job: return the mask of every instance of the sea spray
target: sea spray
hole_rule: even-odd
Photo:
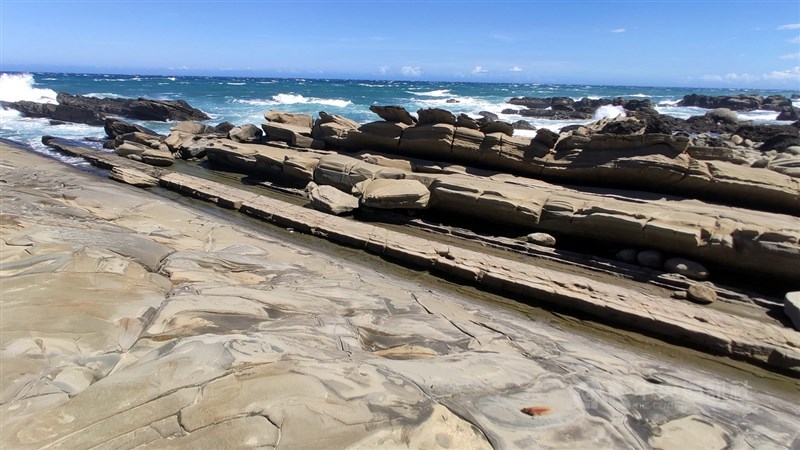
[[[48,103],[57,104],[56,98],[57,94],[54,90],[43,88],[36,88],[33,75],[29,74],[14,74],[4,73],[0,75],[0,100],[9,102],[24,101],[29,101],[41,103]]]

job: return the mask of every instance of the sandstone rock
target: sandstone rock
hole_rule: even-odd
[[[306,148],[311,148],[313,141],[311,134],[311,128],[299,125],[291,124],[276,121],[262,122],[262,128],[265,134],[266,139],[271,140],[283,141],[295,147]]]
[[[312,182],[306,188],[311,200],[310,206],[317,210],[328,213],[337,215],[349,213],[359,207],[359,199],[341,191],[332,186],[324,185],[320,186]]]
[[[361,201],[365,206],[383,209],[422,209],[427,208],[430,197],[430,192],[423,184],[416,180],[402,179],[375,179],[365,186],[361,197]]]
[[[214,126],[215,133],[218,134],[223,135],[227,135],[232,129],[236,127],[235,125],[230,122],[226,121]]]
[[[352,120],[342,116],[328,114],[324,112],[319,112],[319,119],[316,120],[312,129],[312,139],[324,141],[326,144],[336,148],[343,146],[349,132],[358,128],[359,124]]]
[[[181,132],[190,134],[194,135],[211,134],[215,133],[214,127],[197,122],[189,121],[184,121],[170,128],[171,131],[176,132]]]
[[[111,140],[118,136],[134,132],[137,132],[154,136],[158,136],[158,134],[154,131],[139,125],[132,124],[116,118],[106,118],[104,122],[104,129],[107,135]]]
[[[283,173],[288,177],[305,181],[312,181],[314,177],[314,173],[319,162],[320,157],[313,157],[301,155],[286,155],[283,164]]]
[[[539,245],[551,247],[556,245],[556,239],[552,235],[545,233],[537,232],[526,235],[527,242],[533,243]]]
[[[460,127],[467,128],[475,130],[478,130],[480,127],[479,123],[474,119],[467,115],[461,112],[457,118],[456,123],[456,127]]]
[[[698,263],[693,261],[681,258],[669,258],[664,263],[664,268],[667,272],[680,274],[695,280],[704,280],[708,278],[709,274],[708,270],[705,267]]]
[[[348,156],[336,154],[326,155],[321,157],[315,171],[314,177],[315,183],[321,184],[331,185],[347,192],[351,191],[357,184],[367,180],[372,180],[384,178],[389,179],[401,179],[406,176],[406,172],[397,168],[377,166]]]
[[[509,136],[513,136],[514,127],[510,124],[506,122],[498,121],[494,121],[483,124],[480,129],[484,134],[495,133],[499,132]]]
[[[712,303],[717,300],[717,295],[715,291],[711,288],[705,285],[701,284],[692,284],[687,291],[689,300],[701,304],[708,304]]]
[[[661,270],[663,265],[663,253],[659,251],[655,250],[646,250],[638,253],[636,259],[639,264],[645,267],[657,270]]]
[[[653,448],[664,450],[683,450],[689,448],[701,448],[711,450],[721,450],[727,448],[731,436],[720,426],[701,416],[693,415],[679,418],[660,425],[658,434],[649,439],[649,443]]]
[[[175,161],[173,155],[168,151],[159,150],[153,149],[147,149],[140,155],[142,162],[155,166],[164,167],[173,165]]]
[[[406,110],[399,106],[378,106],[372,105],[369,109],[385,121],[402,123],[408,125],[413,125],[416,123],[416,119]]]
[[[408,126],[400,122],[378,121],[362,125],[356,130],[349,131],[343,143],[345,147],[355,150],[375,150],[392,152],[396,152],[400,142],[401,138]]]
[[[263,136],[263,130],[252,124],[246,124],[241,126],[237,126],[230,130],[228,134],[229,138],[237,142],[248,143],[259,143]]]
[[[130,168],[114,167],[109,173],[108,177],[113,180],[132,185],[140,188],[153,187],[158,186],[158,179],[148,175],[140,171]]]
[[[132,142],[144,145],[153,148],[159,148],[162,142],[162,136],[148,134],[135,131],[134,132],[118,135],[114,140],[115,146],[121,145],[124,142]]]
[[[310,129],[312,126],[312,119],[311,115],[298,113],[291,113],[273,110],[269,110],[264,116],[267,121],[275,123],[290,125],[302,128],[306,128]]]
[[[184,132],[178,131],[173,131],[164,139],[163,143],[167,145],[170,150],[174,153],[180,152],[181,150],[190,146],[195,141],[196,135]]]
[[[440,156],[450,154],[455,130],[453,125],[440,122],[434,123],[423,121],[421,117],[419,124],[413,127],[410,127],[405,130],[400,141],[400,151],[404,154],[417,155],[424,158],[435,158]]]
[[[424,108],[417,111],[418,118],[418,122],[420,125],[425,124],[445,124],[455,126],[456,120],[455,116],[449,111],[438,108]]]
[[[789,318],[791,322],[796,330],[800,331],[800,291],[793,292],[789,292],[785,295],[784,304],[784,312]]]
[[[115,148],[115,153],[121,156],[129,157],[133,156],[137,158],[131,158],[134,159],[141,160],[141,156],[145,151],[150,150],[150,147],[145,145],[133,142],[124,142],[123,144]]]

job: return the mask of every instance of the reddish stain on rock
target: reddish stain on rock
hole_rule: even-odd
[[[547,407],[539,406],[533,406],[527,407],[521,409],[520,411],[525,414],[535,417],[538,416],[542,416],[550,413],[551,409]]]

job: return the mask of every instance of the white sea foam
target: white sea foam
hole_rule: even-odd
[[[419,96],[440,97],[452,97],[450,90],[444,89],[442,90],[436,90],[424,92],[407,91],[407,93]]]
[[[745,120],[749,120],[757,122],[765,122],[776,121],[777,117],[779,113],[774,111],[760,110],[753,110],[755,111],[743,112],[737,112],[736,114],[740,121]]]
[[[598,108],[594,113],[593,120],[599,120],[605,118],[612,118],[621,116],[624,117],[626,116],[625,109],[621,106],[604,105]]]
[[[124,98],[124,97],[117,94],[105,92],[100,92],[102,93],[91,93],[85,94],[86,97],[99,98]]]
[[[235,86],[239,86],[246,85],[246,83],[242,82],[228,82],[227,85]]]
[[[681,101],[679,100],[663,100],[658,103],[658,106],[675,106]]]
[[[651,96],[646,94],[640,93],[636,93],[638,94],[625,95],[628,97],[646,98],[650,98]]]
[[[352,104],[351,100],[315,98],[317,97],[308,98],[297,94],[286,94],[282,93],[271,97],[278,104],[319,104],[343,108]]]
[[[33,75],[29,74],[7,74],[5,73],[0,75],[0,100],[11,102],[24,100],[42,103],[57,103],[56,99],[57,93],[53,90],[34,87],[35,83]]]
[[[168,80],[172,81],[176,81],[176,77],[167,77]]]
[[[293,105],[296,104],[315,104],[324,105],[342,108],[352,105],[351,100],[317,98],[315,97],[308,98],[298,94],[290,94],[283,93],[272,96],[271,100],[259,99],[234,99],[233,102],[261,106]]]

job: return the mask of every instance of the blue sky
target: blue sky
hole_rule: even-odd
[[[0,0],[0,70],[29,71],[77,71],[152,74],[214,74],[300,77],[532,82],[800,89],[800,4],[797,0],[721,1],[651,0],[623,1],[448,1],[272,1],[88,0],[69,1]]]

